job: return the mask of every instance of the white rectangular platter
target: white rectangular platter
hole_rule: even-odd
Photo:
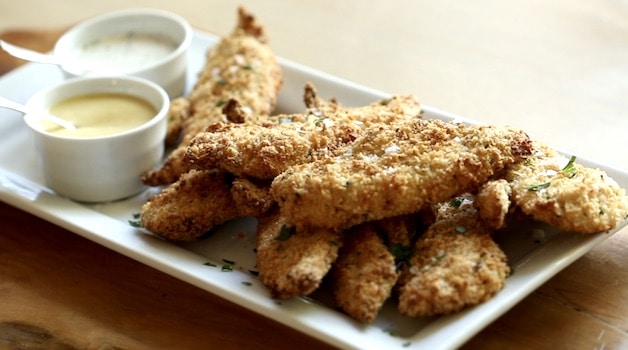
[[[162,240],[128,224],[153,192],[149,190],[128,200],[105,204],[85,205],[57,196],[44,186],[38,163],[20,115],[9,110],[0,110],[0,200],[26,211],[161,271],[337,347],[363,349],[452,349],[458,347],[557,273],[615,232],[585,236],[556,232],[547,227],[544,240],[533,237],[533,226],[526,225],[510,228],[507,235],[498,238],[499,243],[507,254],[515,272],[508,280],[504,289],[488,302],[451,316],[426,319],[412,319],[399,315],[392,305],[387,305],[372,325],[362,325],[328,306],[325,293],[318,293],[310,298],[298,298],[279,302],[272,300],[251,271],[255,271],[255,219],[241,219],[228,223],[204,239],[191,244],[177,245]],[[315,85],[321,98],[335,97],[343,105],[363,105],[387,96],[381,92],[360,86],[282,59],[284,83],[279,100],[279,112],[299,112],[305,109],[302,102],[303,87],[308,80]],[[61,81],[62,75],[55,66],[28,64],[0,77],[0,95],[24,102],[38,90]],[[188,92],[204,63],[205,51],[219,40],[214,36],[197,31],[189,55]],[[628,188],[628,174],[578,158],[584,165],[601,167],[623,187]],[[466,120],[460,117],[425,106],[425,117],[430,118]],[[221,268],[226,262],[235,264],[233,270]]]

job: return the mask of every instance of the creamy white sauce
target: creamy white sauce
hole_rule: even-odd
[[[41,121],[42,125],[47,132],[58,135],[85,138],[112,135],[130,130],[140,126],[154,117],[157,112],[153,106],[144,100],[130,95],[109,93],[89,94],[64,100],[56,104],[49,109],[49,113],[72,123],[76,126],[75,130],[65,129],[43,120]]]
[[[91,42],[80,48],[77,53],[77,60],[83,70],[111,74],[128,72],[140,69],[153,63],[174,51],[177,47],[176,43],[165,35],[143,33],[130,32],[120,35],[102,38]]]

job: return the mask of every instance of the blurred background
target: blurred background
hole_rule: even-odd
[[[111,0],[106,1],[62,0],[50,2],[36,0],[0,1],[0,31],[11,34],[22,30],[59,31],[84,18],[111,10],[134,7],[155,7],[178,13],[187,19],[196,29],[222,35],[229,33],[235,22],[237,5],[244,5],[266,26],[271,46],[278,55],[311,67],[391,94],[414,93],[424,104],[464,116],[484,123],[513,125],[524,129],[533,137],[574,154],[628,171],[628,93],[628,2],[623,0],[499,1],[495,0],[389,1],[278,0],[268,1],[187,0],[135,1]]]

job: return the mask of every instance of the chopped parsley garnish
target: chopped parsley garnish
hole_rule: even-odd
[[[449,201],[449,205],[454,208],[459,209],[462,204],[464,200],[463,198],[457,197]]]
[[[457,233],[465,233],[467,232],[467,228],[463,226],[455,226],[454,229]]]
[[[141,214],[139,213],[135,213],[133,214],[133,218],[132,220],[128,220],[128,223],[133,227],[137,227],[137,228],[141,227]]]
[[[283,225],[278,236],[277,235],[276,240],[283,241],[285,241],[291,237],[294,232],[296,228],[288,226],[287,225]]]
[[[317,126],[320,126],[323,122],[324,124],[324,120],[327,118],[325,117],[320,117],[322,118],[318,118],[315,122],[314,124]]]
[[[535,185],[528,187],[528,190],[531,191],[540,191],[540,190],[548,188],[550,186],[550,182],[546,182],[541,184]]]
[[[227,100],[221,99],[216,102],[215,107],[220,107],[226,104],[227,102]]]
[[[571,156],[570,160],[569,161],[563,169],[561,169],[561,173],[570,178],[576,175],[577,170],[575,166],[575,164],[576,156]]]
[[[246,286],[252,286],[252,283],[247,281],[243,281],[240,283]]]
[[[388,334],[393,337],[395,337],[399,336],[398,332],[396,330],[388,328],[389,329],[383,329],[383,333],[384,332]]]
[[[391,245],[390,250],[394,257],[396,262],[407,262],[410,258],[412,254],[413,250],[412,247],[406,245],[400,244],[395,244]]]
[[[227,264],[223,264],[221,270],[221,271],[225,272],[229,272],[233,271],[233,265]]]
[[[217,265],[211,262],[205,262],[203,265],[211,267],[216,267]]]
[[[562,168],[560,172],[564,175],[570,178],[571,178],[576,175],[577,171],[575,164],[576,156],[571,156],[570,159],[566,165]],[[539,191],[543,189],[545,189],[549,187],[551,183],[550,181],[543,183],[536,185],[535,185],[528,187],[529,192],[530,191]]]
[[[222,259],[223,262],[227,264],[234,265],[235,263],[234,261],[226,259]]]

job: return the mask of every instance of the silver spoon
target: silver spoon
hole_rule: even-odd
[[[49,54],[45,54],[35,51],[14,45],[0,39],[0,46],[4,51],[13,56],[27,61],[33,62],[50,64],[61,65],[61,64],[55,56]]]
[[[39,111],[35,111],[29,110],[26,106],[8,99],[0,96],[0,107],[11,109],[20,112],[24,114],[34,114],[45,120],[69,130],[75,130],[76,126],[70,122],[50,114],[43,112]]]

